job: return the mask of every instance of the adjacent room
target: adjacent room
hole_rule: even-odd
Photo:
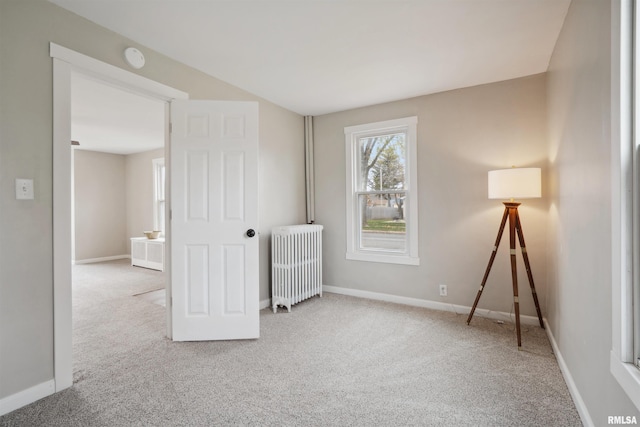
[[[131,258],[131,244],[145,237],[144,231],[159,231],[162,238],[165,230],[165,191],[165,107],[163,102],[125,91],[79,74],[73,74],[71,85],[71,127],[73,166],[73,218],[72,261],[76,264]],[[158,270],[164,271],[163,259],[159,259]]]
[[[583,425],[636,424],[640,414],[640,332],[637,228],[638,208],[634,93],[635,0],[454,0],[394,1],[159,1],[0,0],[0,236],[0,425]]]
[[[166,306],[164,240],[165,224],[165,134],[165,107],[163,102],[122,90],[99,80],[74,73],[71,80],[72,194],[72,275],[74,348],[75,372],[87,372],[86,360],[99,364],[108,356],[96,357],[90,351],[109,341],[99,338],[98,329],[111,327],[114,312],[120,311],[132,297],[162,306]],[[136,309],[136,314],[124,328],[134,328],[136,323],[149,321]],[[100,307],[109,307],[100,317]],[[152,231],[153,240],[144,235]]]

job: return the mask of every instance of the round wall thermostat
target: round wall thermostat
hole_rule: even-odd
[[[132,67],[136,69],[139,69],[143,67],[145,63],[145,58],[143,54],[137,48],[130,47],[124,50],[124,57],[127,63]]]

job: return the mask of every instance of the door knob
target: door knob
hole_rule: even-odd
[[[256,233],[255,232],[253,229],[249,229],[248,231],[247,229],[246,235],[251,238],[255,236]]]

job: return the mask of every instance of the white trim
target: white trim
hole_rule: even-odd
[[[632,227],[633,277],[631,283],[626,284],[625,303],[622,313],[627,322],[627,331],[623,330],[623,338],[627,334],[626,344],[629,348],[628,353],[623,361],[640,369],[640,185],[640,162],[638,158],[640,143],[640,106],[640,54],[635,53],[640,51],[640,9],[637,1],[633,1],[627,8],[621,9],[620,28],[619,32],[621,39],[626,41],[621,43],[621,73],[629,73],[632,69],[632,75],[628,78],[620,77],[625,83],[620,85],[623,96],[632,98],[627,104],[631,114],[630,127],[622,117],[628,118],[629,114],[621,114],[621,124],[629,134],[620,140],[622,145],[626,140],[630,150],[633,174],[631,187],[632,201]],[[635,385],[635,397],[640,396],[640,387],[638,387],[638,370],[635,369],[633,377]],[[630,68],[624,60],[628,55],[633,63]],[[637,407],[640,411],[640,400],[632,399]],[[633,90],[631,97],[629,93],[628,83]],[[629,40],[628,34],[632,34],[633,41]],[[625,19],[626,15],[631,15],[631,19]],[[625,57],[624,52],[628,53]]]
[[[7,414],[26,405],[53,394],[56,390],[54,380],[50,380],[0,399],[0,416]]]
[[[561,372],[581,419],[584,426],[590,427],[595,426],[591,418],[586,405],[580,394],[567,365],[561,353],[554,336],[553,335],[550,327],[546,319],[544,319],[545,329]]]
[[[123,259],[130,259],[132,255],[126,254],[121,255],[111,256],[106,257],[102,257],[86,259],[78,260],[74,260],[71,262],[75,265],[78,265],[95,263],[104,262]]]
[[[72,361],[72,295],[71,286],[72,278],[71,267],[72,237],[71,210],[72,181],[71,172],[73,168],[70,143],[71,137],[71,65],[54,57],[53,62],[53,294],[54,370],[55,390],[59,391],[71,387],[73,378]]]
[[[51,42],[50,44],[50,56],[59,59],[72,65],[75,71],[79,71],[86,75],[96,77],[103,82],[108,82],[116,85],[120,88],[126,88],[134,91],[135,93],[148,95],[156,99],[161,99],[167,101],[174,99],[189,99],[188,93],[173,88],[147,78],[87,56]]]
[[[347,260],[363,261],[368,262],[375,262],[396,264],[413,265],[420,265],[420,259],[416,257],[411,257],[403,255],[390,255],[383,254],[379,252],[371,253],[367,253],[359,252],[351,253],[347,252],[345,256]]]
[[[260,301],[259,306],[259,310],[262,310],[266,308],[270,308],[272,306],[270,297],[269,299],[263,300]]]
[[[395,128],[404,127],[408,125],[416,125],[418,122],[417,116],[413,116],[405,118],[395,119],[373,123],[364,124],[345,127],[344,130],[345,134],[350,133],[358,133],[369,132],[373,129],[383,132],[390,130],[394,130]]]
[[[165,260],[164,266],[166,295],[165,306],[167,308],[165,316],[166,320],[166,329],[167,339],[173,340],[172,295],[172,284],[171,280],[172,274],[172,259],[170,254],[172,250],[171,227],[171,192],[170,188],[171,178],[171,159],[170,155],[171,151],[171,102],[165,102],[165,109],[164,131],[165,139],[164,149],[165,167],[165,231],[164,229],[165,243]]]
[[[640,407],[640,370],[630,363],[621,362],[619,357],[615,354],[614,350],[610,352],[610,370],[614,377],[630,399],[638,409]]]
[[[50,42],[50,55],[53,59],[53,245],[53,250],[54,358],[54,370],[55,390],[59,391],[72,386],[72,360],[71,247],[71,147],[69,142],[71,138],[71,76],[73,72],[79,72],[132,91],[166,101],[173,99],[188,99],[188,94],[138,75],[55,44]],[[168,120],[165,118],[165,143],[168,139]],[[165,278],[167,290],[170,295],[170,275]],[[170,305],[167,304],[167,323],[170,328]],[[169,106],[165,106],[165,117],[168,117]]]
[[[323,292],[333,293],[350,296],[400,304],[431,309],[450,312],[466,316],[470,312],[471,307],[434,301],[374,292],[327,285],[323,285]],[[473,314],[481,317],[508,322],[515,322],[513,314],[509,313],[477,308]],[[521,323],[529,325],[539,325],[539,321],[537,317],[532,316],[520,315]]]

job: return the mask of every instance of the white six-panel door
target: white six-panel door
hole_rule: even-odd
[[[171,247],[172,319],[173,339],[177,341],[245,339],[259,337],[258,235],[258,104],[254,102],[190,101],[179,100],[171,102],[171,121],[172,125],[170,154],[171,170]]]

